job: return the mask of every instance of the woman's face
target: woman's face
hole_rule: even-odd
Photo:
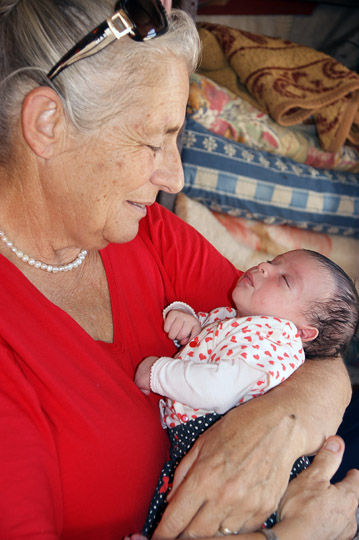
[[[147,207],[155,202],[159,189],[176,194],[183,186],[183,172],[179,153],[177,147],[177,138],[184,121],[189,85],[186,63],[173,60],[167,64],[159,64],[142,85],[133,89],[133,105],[106,124],[101,132],[85,144],[76,141],[63,162],[66,169],[58,172],[65,178],[67,188],[72,193],[67,193],[67,201],[71,200],[72,215],[68,215],[67,228],[71,227],[71,234],[80,246],[91,248],[102,248],[110,242],[126,242],[132,240],[137,234],[140,220],[146,215]],[[64,202],[65,214],[69,210],[68,203]]]

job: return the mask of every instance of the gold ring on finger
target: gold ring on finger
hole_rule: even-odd
[[[221,535],[225,536],[232,535],[237,535],[241,532],[239,531],[233,531],[226,527],[222,526],[220,526],[218,531]]]

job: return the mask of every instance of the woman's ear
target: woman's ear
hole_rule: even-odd
[[[41,86],[34,89],[27,94],[23,102],[21,118],[23,135],[28,145],[36,155],[44,159],[48,159],[52,157],[56,151],[56,148],[61,140],[62,128],[64,125],[64,112],[61,100],[57,94],[51,88]]]
[[[317,328],[310,326],[306,326],[300,329],[298,329],[302,342],[308,342],[313,340],[317,337],[319,332]]]

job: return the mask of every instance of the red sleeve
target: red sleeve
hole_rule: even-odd
[[[22,538],[29,537],[33,540],[54,540],[59,538],[61,525],[57,518],[62,515],[62,494],[55,446],[43,411],[34,391],[26,379],[7,346],[1,340],[0,351],[2,370],[0,388],[0,426],[1,454],[0,483],[1,487],[0,508],[0,538]]]
[[[241,273],[200,234],[191,226],[166,209],[157,204],[150,208],[147,222],[143,221],[142,225],[149,228],[148,233],[160,256],[173,289],[174,298],[168,298],[169,302],[179,300],[189,303],[196,312],[201,311],[208,312],[215,307],[232,304],[231,293]]]

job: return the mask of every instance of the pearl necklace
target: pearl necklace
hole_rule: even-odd
[[[49,264],[44,263],[33,258],[27,255],[20,250],[8,239],[3,231],[0,231],[0,238],[3,243],[21,260],[26,263],[35,268],[46,271],[50,273],[55,273],[65,271],[70,271],[75,268],[81,265],[87,255],[87,251],[83,249],[80,252],[77,258],[71,262],[65,265],[57,266],[53,266]]]

